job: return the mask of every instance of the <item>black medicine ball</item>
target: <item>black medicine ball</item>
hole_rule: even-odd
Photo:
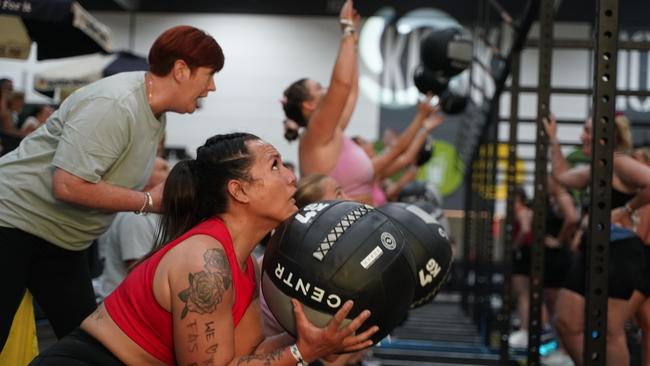
[[[432,184],[420,181],[416,181],[408,184],[401,190],[398,196],[398,202],[413,203],[421,201],[432,203],[439,208],[442,204],[442,198],[432,185]]]
[[[421,40],[420,47],[420,52],[421,60],[425,67],[433,71],[441,71],[448,77],[454,76],[465,70],[472,62],[473,52],[472,40],[462,29],[454,27],[449,28],[433,30]]]
[[[458,114],[463,112],[466,108],[469,101],[469,97],[467,96],[458,94],[448,89],[441,93],[439,101],[440,106],[443,112],[447,114]]]
[[[419,167],[427,163],[431,158],[433,154],[434,144],[434,139],[429,135],[426,140],[419,152],[417,156],[415,166]]]
[[[423,94],[431,93],[437,95],[443,92],[447,87],[449,79],[442,74],[442,72],[437,72],[431,71],[420,64],[414,71],[413,78],[414,84],[419,91]]]
[[[292,335],[296,335],[295,320],[290,299],[295,298],[303,304],[305,312],[310,321],[320,327],[324,327],[347,300],[354,300],[354,307],[348,315],[347,323],[365,309],[371,310],[371,315],[358,331],[362,332],[373,325],[378,325],[380,329],[372,338],[374,343],[379,342],[397,326],[407,313],[415,290],[415,263],[402,232],[388,216],[370,206],[350,201],[323,201],[307,205],[277,229],[269,242],[264,256],[262,278],[262,293],[271,311],[280,324]]]
[[[438,292],[450,270],[452,259],[452,248],[446,232],[440,224],[430,215],[415,205],[400,203],[389,203],[378,208],[382,212],[398,223],[408,242],[415,258],[417,274],[417,284],[412,304],[414,308],[425,304],[432,300]]]
[[[430,202],[422,201],[418,201],[411,203],[421,209],[430,215],[444,228],[448,228],[449,226],[448,221],[445,216],[443,209],[439,206],[437,206]],[[444,230],[447,232],[448,234],[448,230]]]

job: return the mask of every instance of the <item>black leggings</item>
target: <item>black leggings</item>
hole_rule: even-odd
[[[632,295],[635,289],[639,289],[643,279],[644,274],[645,256],[643,242],[636,236],[610,242],[610,248],[608,266],[608,298],[628,300]],[[565,281],[563,287],[579,294],[585,297],[586,259],[584,251],[574,257],[573,262]]]
[[[56,335],[59,339],[78,327],[85,318],[96,309],[96,304],[90,276],[86,251],[72,251],[63,249],[40,238],[17,229],[0,227],[0,292],[2,296],[0,303],[0,349],[4,347],[15,313],[27,288],[45,313]]]
[[[125,365],[97,340],[81,329],[77,328],[67,335],[54,345],[48,348],[33,360],[29,365],[34,366],[121,366]]]

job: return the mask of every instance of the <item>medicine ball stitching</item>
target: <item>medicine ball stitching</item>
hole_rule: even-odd
[[[329,251],[334,245],[338,239],[354,222],[374,209],[371,206],[365,205],[354,210],[349,213],[338,222],[326,236],[317,248],[313,253],[313,257],[320,261],[322,261]]]

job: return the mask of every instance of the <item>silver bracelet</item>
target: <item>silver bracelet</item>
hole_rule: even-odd
[[[148,192],[144,192],[145,196],[145,200],[143,205],[139,210],[134,212],[135,214],[140,215],[146,215],[152,211],[153,209],[153,199],[150,193]]]

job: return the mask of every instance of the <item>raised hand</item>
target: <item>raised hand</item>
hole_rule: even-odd
[[[423,123],[422,127],[426,130],[428,131],[432,131],[443,123],[445,119],[444,115],[440,113],[438,113],[438,107],[435,107],[435,108],[423,122]]]
[[[296,327],[298,335],[297,344],[298,348],[306,361],[312,361],[318,358],[325,357],[336,353],[357,351],[368,347],[372,345],[370,337],[380,329],[376,326],[372,326],[362,333],[357,335],[355,333],[368,318],[370,314],[369,310],[365,310],[345,326],[341,326],[343,322],[353,306],[353,302],[349,299],[333,317],[325,328],[319,328],[310,322],[306,316],[301,305],[296,299],[292,300],[296,322]]]
[[[431,102],[433,96],[430,92],[424,99],[418,102],[417,107],[419,113],[424,115],[425,117],[429,116],[432,112],[436,111],[440,108],[436,105],[432,105]]]
[[[353,18],[352,18],[355,29],[357,33],[357,35],[360,31],[361,16],[354,10],[354,14]]]
[[[547,135],[550,141],[551,140],[557,139],[557,123],[555,115],[551,114],[550,118],[543,118],[542,122]]]
[[[339,17],[340,19],[341,20],[353,22],[355,17],[356,11],[354,8],[353,1],[351,0],[346,0],[340,11]]]
[[[431,100],[432,102],[433,94],[430,92],[429,92],[420,99],[417,104],[418,109],[423,108],[427,108],[432,105]]]

